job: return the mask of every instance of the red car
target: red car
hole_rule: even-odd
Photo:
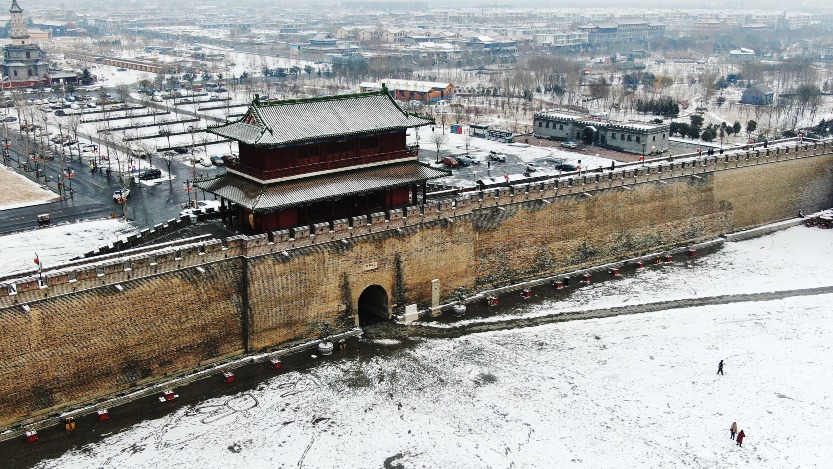
[[[443,157],[442,161],[446,166],[451,168],[455,168],[459,167],[460,164],[458,160],[452,157]]]

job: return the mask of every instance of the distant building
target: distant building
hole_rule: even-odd
[[[394,79],[384,79],[380,83],[370,82],[364,82],[359,85],[360,91],[365,92],[378,91],[385,87],[390,91],[394,98],[400,101],[417,101],[425,103],[429,103],[452,98],[455,92],[453,84],[445,82],[434,82]]]
[[[774,91],[768,87],[763,85],[752,85],[743,91],[741,99],[741,104],[760,105],[768,105],[774,103]]]
[[[588,41],[592,44],[603,44],[619,42],[634,42],[645,41],[651,38],[656,37],[664,36],[666,25],[662,23],[647,20],[639,18],[612,18],[593,22],[579,26],[579,30],[588,33]]]
[[[560,32],[535,34],[534,39],[537,46],[547,47],[555,49],[577,49],[590,43],[587,31],[558,31]]]
[[[10,10],[10,36],[11,43],[4,47],[4,58],[2,66],[3,76],[2,83],[4,88],[13,87],[31,86],[42,81],[42,76],[46,71],[47,65],[44,61],[46,55],[37,44],[31,44],[30,37],[22,8],[18,5],[17,0],[13,0]]]
[[[566,111],[550,111],[535,114],[533,121],[533,133],[535,137],[566,141],[575,141],[590,145],[596,145],[626,152],[646,155],[663,153],[668,150],[670,127],[665,124],[658,124],[638,122],[617,122],[604,120],[588,115]]]
[[[757,59],[757,56],[754,50],[746,48],[739,48],[741,49],[731,50],[728,56],[730,62],[735,63],[739,63],[753,61]]]

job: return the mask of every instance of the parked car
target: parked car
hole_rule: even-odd
[[[151,169],[142,170],[139,174],[138,178],[141,180],[150,180],[157,179],[162,177],[162,173],[160,169],[156,168],[149,168]]]
[[[180,146],[181,147],[173,147],[172,150],[179,154],[186,154],[188,153],[188,149]]]
[[[567,142],[562,142],[561,145],[563,147],[571,149],[576,149],[578,148],[578,144],[576,142],[572,141],[565,141]]]
[[[541,169],[536,163],[532,162],[526,164],[526,172],[530,173],[538,171]]]
[[[473,164],[473,160],[471,158],[464,156],[458,156],[454,158],[456,158],[461,166],[466,167],[464,166],[469,166]]]
[[[155,102],[163,102],[163,98],[160,96],[154,96],[150,99]]]
[[[560,171],[568,172],[577,171],[577,166],[567,163],[563,163],[563,162],[555,165],[555,169],[559,170]]]
[[[441,162],[447,166],[448,167],[452,168],[456,168],[460,166],[459,162],[456,158],[452,157],[444,157]]]
[[[119,189],[115,191],[114,190],[113,197],[114,201],[118,203],[122,203],[126,200],[130,193],[130,189]]]
[[[3,122],[16,122],[17,120],[17,118],[13,116],[8,116],[3,119]]]
[[[216,156],[211,156],[210,159],[211,163],[216,166],[225,166],[226,163],[223,157],[215,155]]]
[[[235,155],[224,155],[220,158],[224,161],[225,164],[233,163],[236,163],[238,159],[239,158]]]
[[[506,162],[506,156],[502,154],[498,153],[494,151],[490,151],[489,155],[489,159],[492,161],[501,162]]]

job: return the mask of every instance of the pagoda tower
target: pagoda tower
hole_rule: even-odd
[[[42,74],[46,72],[47,67],[44,62],[45,54],[38,45],[31,43],[26,21],[23,15],[23,10],[18,4],[17,0],[12,0],[12,5],[9,11],[10,15],[10,34],[11,44],[4,47],[4,54],[2,66],[2,84],[4,88],[9,87],[30,86],[39,83],[43,80]]]

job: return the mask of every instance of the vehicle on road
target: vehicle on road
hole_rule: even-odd
[[[445,157],[440,161],[446,166],[452,168],[456,168],[460,166],[459,162],[456,158],[452,157]]]
[[[225,166],[226,163],[223,157],[215,155],[216,156],[211,156],[210,159],[211,163],[216,166]]]
[[[542,168],[536,164],[537,163],[531,162],[526,164],[526,172],[530,173],[538,171]]]
[[[162,177],[162,173],[160,169],[156,168],[146,169],[141,171],[137,177],[141,180],[150,180],[157,179]]]
[[[48,214],[41,214],[37,216],[37,222],[39,226],[48,225],[50,224],[50,215]]]
[[[18,119],[16,117],[12,116],[8,116],[3,119],[3,122],[16,122]]]
[[[130,193],[130,189],[119,189],[115,191],[114,190],[113,197],[114,201],[118,203],[122,203],[125,202]]]
[[[554,168],[560,171],[568,172],[577,171],[577,166],[569,163],[563,162],[562,162],[555,165]]]
[[[173,147],[172,150],[179,154],[186,154],[188,153],[188,149],[180,146],[181,147]]]
[[[489,155],[489,159],[492,161],[501,162],[506,162],[506,156],[502,154],[498,153],[494,151],[490,151]]]
[[[561,145],[562,147],[572,149],[576,149],[578,148],[578,144],[576,142],[572,141],[565,141],[567,142],[562,142]]]

